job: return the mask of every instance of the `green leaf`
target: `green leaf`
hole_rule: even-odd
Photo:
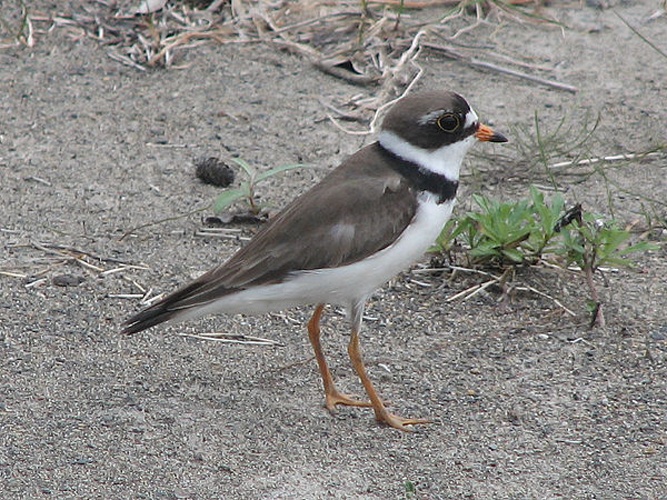
[[[234,189],[226,190],[217,197],[214,204],[213,209],[215,213],[220,213],[231,205],[235,202],[245,197],[247,193],[246,189],[240,188],[236,188]]]
[[[655,251],[660,249],[660,246],[654,243],[643,241],[645,242],[640,242],[630,246],[624,249],[619,250],[619,255],[627,255],[631,253],[650,251]]]
[[[518,264],[524,262],[524,255],[521,251],[514,249],[510,248],[506,248],[501,250],[502,255],[506,257],[512,262]]]
[[[250,179],[254,181],[257,171],[254,167],[244,160],[240,158],[232,158],[233,163],[234,162],[242,168]]]

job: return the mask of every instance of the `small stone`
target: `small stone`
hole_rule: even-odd
[[[55,286],[66,287],[76,287],[86,280],[82,276],[78,276],[67,274],[63,274],[61,275],[57,275],[52,278],[52,282]]]

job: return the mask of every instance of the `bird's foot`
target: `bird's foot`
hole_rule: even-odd
[[[380,412],[376,411],[376,420],[381,423],[385,424],[397,429],[408,432],[412,432],[414,430],[410,426],[428,424],[434,423],[432,421],[427,419],[413,418],[405,418],[392,414],[385,410]]]
[[[326,398],[325,405],[328,411],[335,414],[336,406],[339,405],[361,407],[373,407],[372,403],[368,401],[362,401],[354,398],[345,394],[338,392],[336,390],[326,394]]]

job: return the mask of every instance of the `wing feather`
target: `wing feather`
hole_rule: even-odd
[[[357,262],[390,245],[402,232],[414,217],[417,207],[417,201],[406,179],[386,166],[377,152],[377,145],[371,145],[356,153],[310,190],[295,200],[262,229],[249,243],[223,264],[209,271],[156,304],[128,320],[125,331],[130,333],[142,330],[177,315],[181,311],[209,303],[229,293],[259,285],[280,282],[296,271],[336,267]]]

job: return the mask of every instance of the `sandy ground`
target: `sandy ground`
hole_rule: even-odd
[[[479,281],[476,277],[447,278],[405,272],[371,299],[363,339],[369,372],[399,414],[433,418],[434,424],[409,434],[377,426],[368,410],[343,408],[333,417],[323,408],[320,380],[304,331],[309,309],[257,317],[219,317],[156,329],[128,338],[118,334],[120,322],[141,305],[115,295],[139,291],[133,281],[156,293],[167,292],[229,256],[242,244],[239,240],[194,236],[207,212],[180,217],[212,202],[219,190],[194,179],[192,162],[197,156],[238,156],[262,168],[301,161],[320,167],[272,179],[260,187],[259,196],[279,208],[369,139],[348,135],[331,125],[319,98],[338,104],[360,92],[373,93],[321,73],[299,57],[260,44],[206,45],[186,52],[181,60],[189,69],[140,72],[108,58],[106,48],[90,40],[72,41],[60,28],[39,38],[35,47],[0,51],[0,244],[0,498],[225,498],[506,499],[534,498],[667,499],[667,302],[664,233],[651,231],[662,248],[641,256],[637,269],[608,273],[608,287],[598,280],[607,306],[608,328],[588,330],[585,315],[586,288],[580,276],[547,269],[526,272],[517,278],[558,298],[578,316],[569,318],[551,301],[527,292],[500,306],[493,292],[466,302],[445,302],[446,298]],[[481,117],[514,140],[508,145],[481,145],[467,164],[459,211],[469,206],[469,193],[526,196],[528,183],[550,184],[524,154],[537,112],[542,128],[553,130],[564,119],[572,140],[598,113],[602,121],[587,146],[595,156],[645,151],[667,143],[667,61],[622,23],[616,11],[657,45],[667,49],[667,17],[646,21],[660,3],[646,0],[602,8],[576,4],[554,10],[567,29],[510,21],[480,26],[461,41],[556,69],[550,77],[579,87],[575,95],[492,72],[476,70],[426,50],[419,59],[426,72],[417,88],[451,88],[467,96]],[[568,199],[623,221],[657,227],[664,220],[665,154],[608,168],[608,177],[555,174]],[[342,390],[362,391],[345,355],[347,332],[341,310],[326,309],[324,345]],[[198,340],[177,335],[211,330],[275,339],[280,346],[246,346]],[[54,246],[79,249],[102,270],[118,269],[120,261],[147,267],[106,274],[59,258]],[[167,218],[174,219],[138,230],[130,238],[120,239],[131,228]],[[238,225],[240,236],[250,236],[256,228]],[[42,10],[62,11],[46,3]]]

